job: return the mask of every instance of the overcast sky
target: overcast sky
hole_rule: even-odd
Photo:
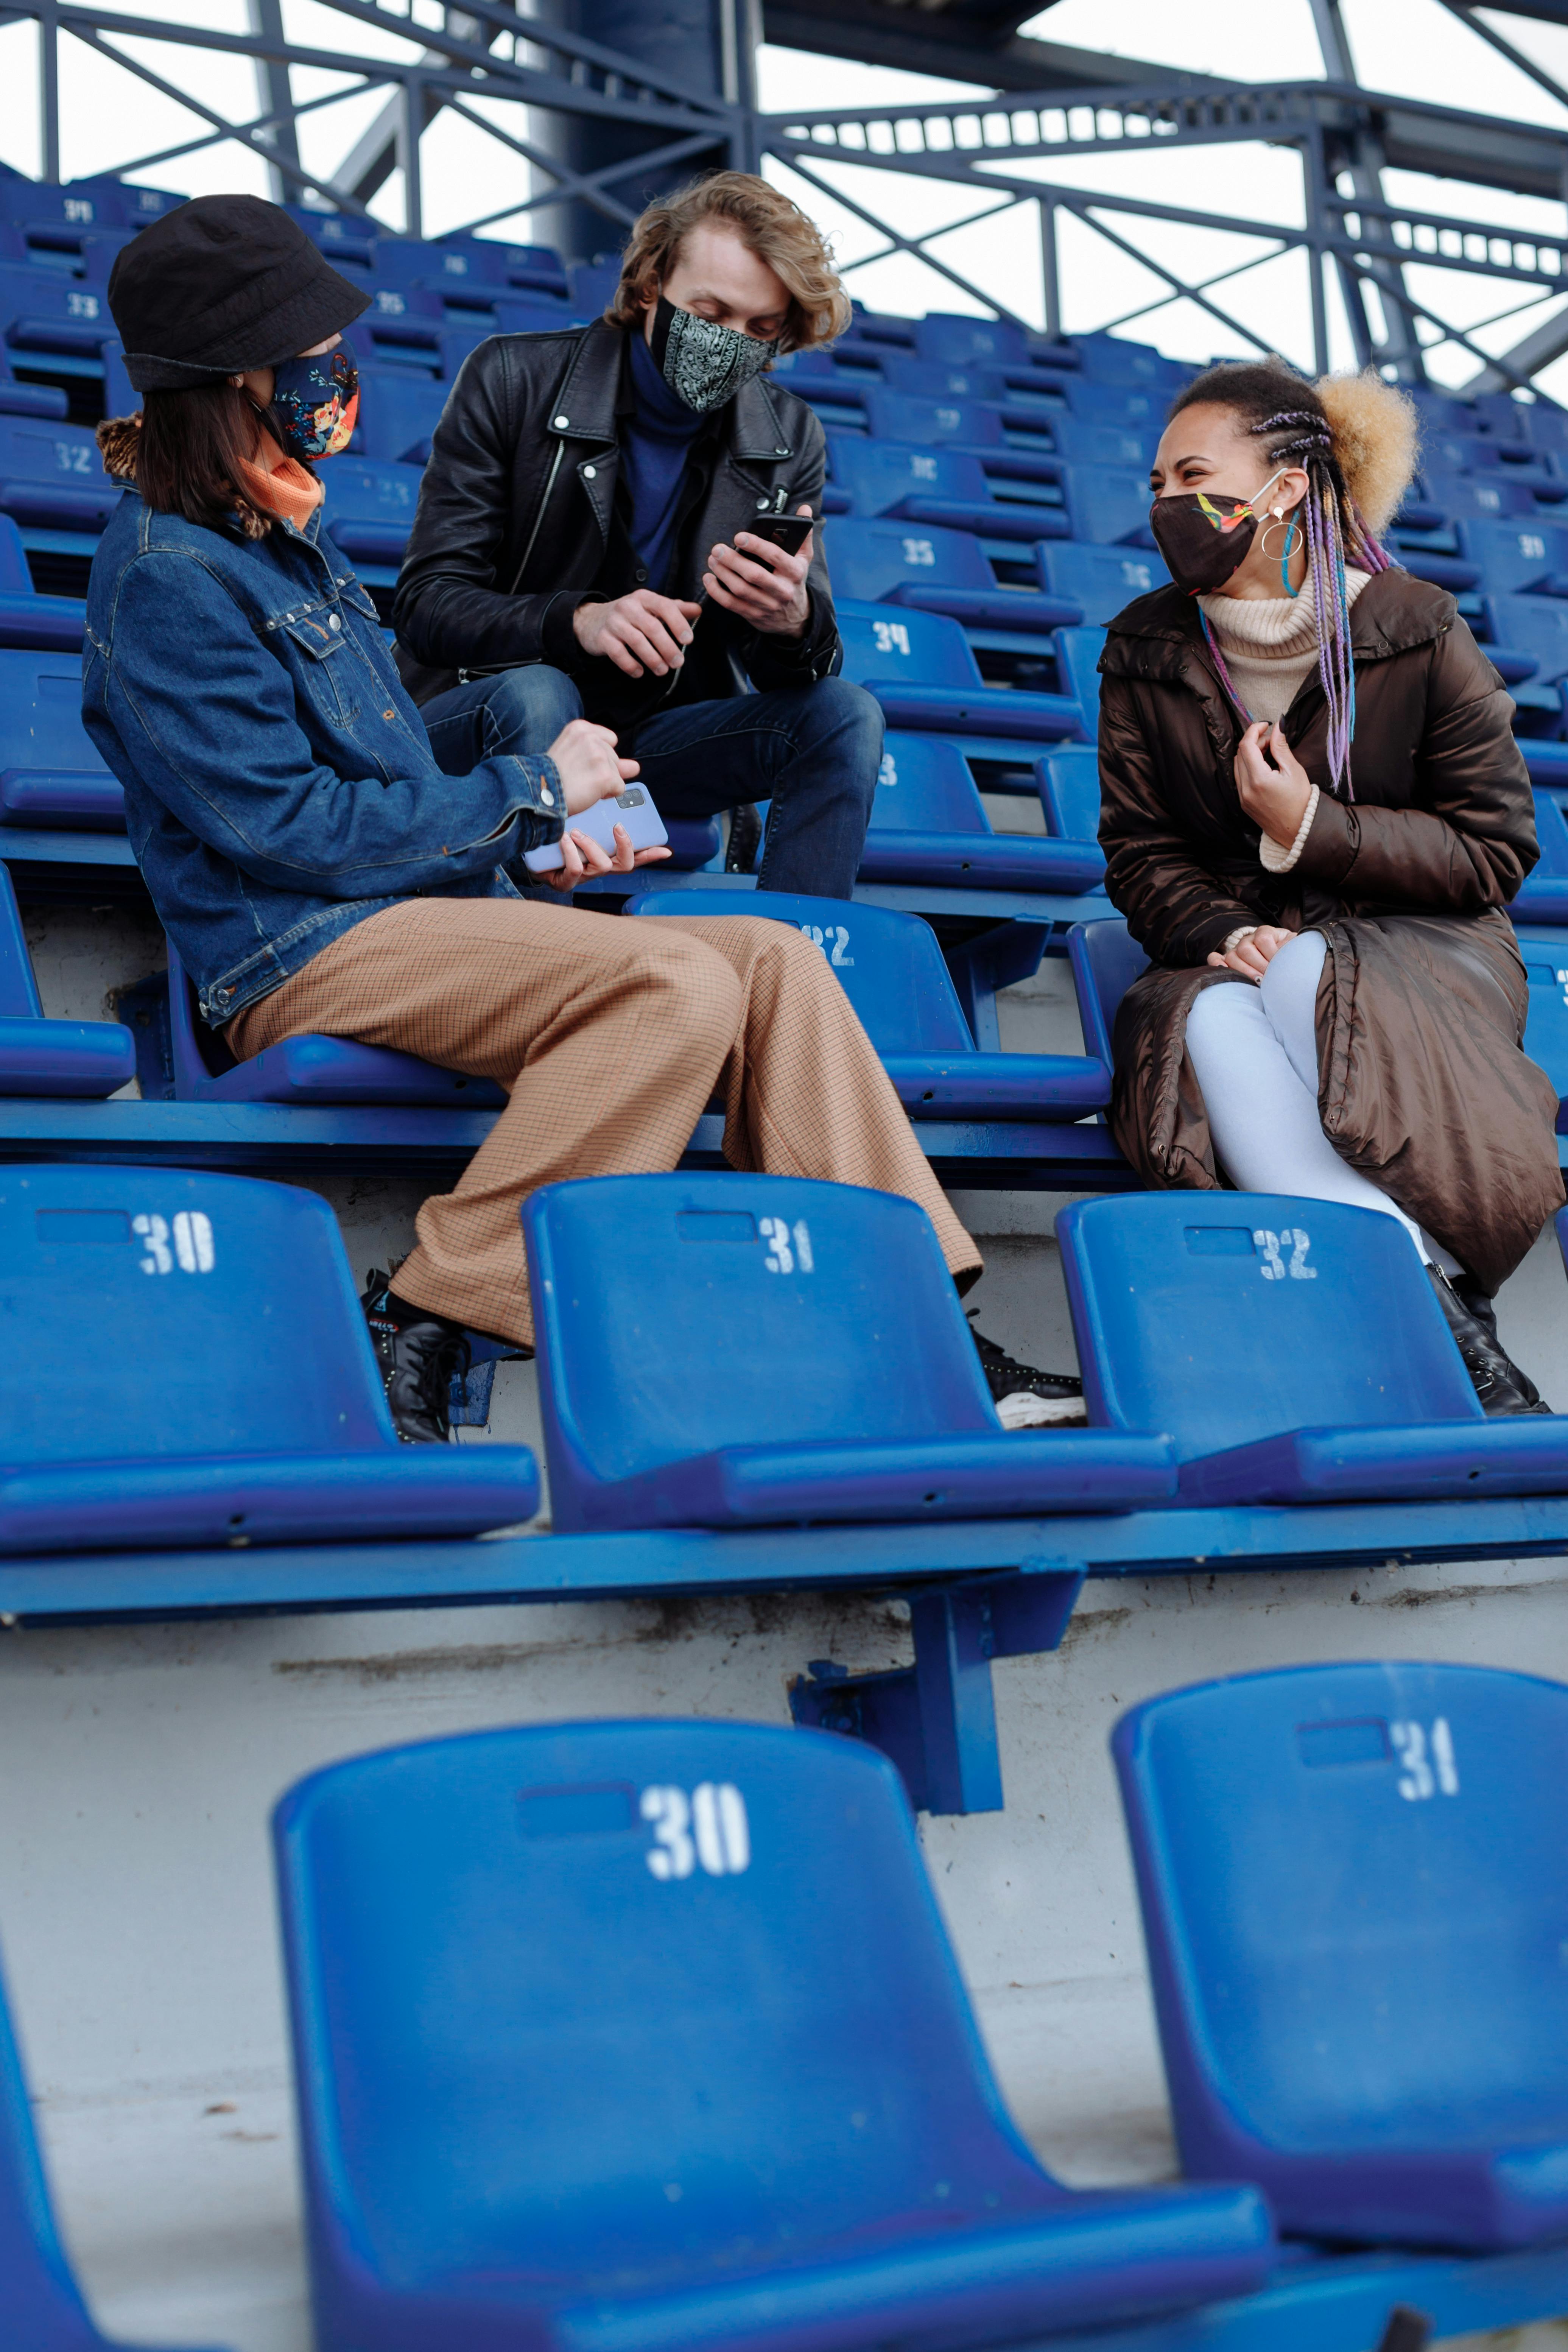
[[[1026,27],[1043,37],[1244,80],[1300,79],[1322,73],[1306,0],[1059,0]],[[1342,0],[1359,77],[1369,88],[1568,129],[1568,110],[1432,0]],[[1058,184],[1139,196],[1213,213],[1294,226],[1303,217],[1300,166],[1290,151],[1247,144],[1063,160],[1039,171]],[[1085,331],[1154,304],[1124,331],[1191,360],[1250,349],[1190,300],[1169,300],[1163,280],[1077,221],[1066,220],[1060,254],[1066,324]],[[61,34],[63,173],[69,178],[115,169],[134,156],[200,136],[205,126],[186,110]],[[528,164],[448,112],[423,142],[427,235],[531,194]],[[763,104],[778,112],[969,95],[969,86],[765,47],[760,60]],[[979,309],[934,272],[904,257],[875,257],[885,241],[830,196],[770,167],[835,235],[854,292],[886,310]],[[1037,216],[1032,204],[939,238],[934,248],[952,267],[1027,317],[1041,316]],[[1303,362],[1311,357],[1305,264],[1289,254],[1233,277],[1213,298],[1265,341]],[[975,209],[974,191],[854,166],[824,165],[822,175],[868,207],[896,217],[902,233],[938,229]],[[1480,325],[1523,291],[1424,267],[1409,271],[1410,290],[1489,350],[1506,350],[1551,306],[1535,306],[1494,326]],[[1390,172],[1384,183],[1393,200],[1568,240],[1565,206]],[[38,171],[36,29],[19,23],[0,30],[0,157],[27,172]],[[150,68],[233,120],[258,111],[253,68],[246,62],[125,39]],[[1190,280],[1269,252],[1260,240],[1121,217],[1113,224],[1143,252]],[[192,194],[228,187],[267,192],[261,161],[229,142],[139,173],[147,183]],[[284,0],[286,27],[295,40],[338,51],[412,53],[310,0]],[[373,96],[330,106],[300,125],[306,163],[327,171],[347,152],[382,104]],[[246,25],[245,0],[126,0],[126,12],[238,31]],[[1498,15],[1493,20],[1514,44],[1568,85],[1568,30]],[[1433,375],[1461,383],[1476,362],[1450,343],[1430,353]],[[296,98],[306,100],[348,87],[342,76],[296,75]],[[395,175],[374,205],[390,227],[403,226],[403,187]],[[1332,294],[1330,324],[1336,364],[1353,356]],[[1568,360],[1542,379],[1560,399],[1568,399]],[[530,237],[526,214],[491,232]],[[515,124],[515,110],[495,108],[495,120]]]

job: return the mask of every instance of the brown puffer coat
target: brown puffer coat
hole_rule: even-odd
[[[1152,1186],[1214,1189],[1220,1181],[1201,1093],[1184,1041],[1192,998],[1207,984],[1248,985],[1205,962],[1237,926],[1258,922],[1324,931],[1329,946],[1316,1007],[1321,1122],[1340,1156],[1382,1187],[1491,1292],[1514,1269],[1564,1196],[1554,1137],[1555,1090],[1521,1049],[1529,992],[1506,906],[1538,857],[1529,778],[1510,729],[1513,705],[1448,595],[1396,569],[1373,578],[1352,608],[1358,715],[1352,750],[1353,802],[1329,791],[1324,695],[1310,674],[1282,720],[1287,738],[1321,794],[1302,855],[1290,873],[1272,876],[1258,860],[1259,832],[1241,809],[1232,767],[1242,725],[1213,667],[1194,600],[1171,586],[1135,601],[1111,625],[1100,667],[1101,841],[1110,898],[1152,961],[1124,998],[1116,1026],[1112,1128],[1120,1147]]]

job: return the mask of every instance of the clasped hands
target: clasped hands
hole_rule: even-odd
[[[810,608],[806,582],[813,553],[814,534],[808,534],[798,553],[793,555],[749,532],[737,533],[734,544],[717,543],[710,549],[702,584],[707,597],[763,634],[798,638],[806,626]],[[579,604],[573,615],[574,633],[584,652],[608,659],[629,677],[664,677],[681,667],[703,606],[640,589],[611,601]],[[803,504],[796,513],[809,517],[812,509]]]
[[[639,772],[637,761],[617,757],[616,734],[608,729],[582,718],[570,721],[548,748],[563,792],[566,817],[580,814],[605,798],[618,796]],[[634,850],[625,828],[617,823],[613,829],[616,850],[613,858],[590,834],[564,830],[560,840],[563,864],[546,877],[552,887],[566,893],[589,875],[626,871],[669,857],[668,845]]]
[[[1247,817],[1271,840],[1287,850],[1293,845],[1311,795],[1311,782],[1278,724],[1258,721],[1247,728],[1235,756],[1234,773],[1241,805]],[[1226,968],[1253,982],[1259,981],[1272,958],[1295,934],[1292,930],[1261,924],[1227,952],[1215,951],[1206,957],[1209,967]]]

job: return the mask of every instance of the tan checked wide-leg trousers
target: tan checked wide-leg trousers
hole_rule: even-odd
[[[765,919],[622,919],[509,899],[416,898],[362,921],[228,1026],[228,1044],[242,1060],[290,1035],[321,1033],[396,1048],[501,1085],[510,1101],[453,1192],[426,1200],[416,1219],[418,1245],[395,1276],[398,1296],[469,1326],[531,1347],[533,1331],[518,1209],[533,1189],[565,1178],[673,1170],[713,1094],[725,1098],[724,1152],[734,1168],[830,1180],[904,1195],[928,1211],[951,1272],[967,1287],[982,1260],[934,1179],[877,1055],[821,952],[791,926]]]

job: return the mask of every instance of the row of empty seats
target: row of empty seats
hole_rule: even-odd
[[[863,2352],[891,2340],[927,2350],[1110,2326],[1268,2292],[1267,2329],[1297,2321],[1295,2296],[1376,2294],[1398,2247],[1515,2255],[1568,2231],[1568,1996],[1559,1954],[1568,1877],[1560,1830],[1568,1708],[1561,1685],[1493,1669],[1379,1664],[1289,1668],[1173,1691],[1125,1714],[1114,1734],[1184,2184],[1071,2192],[1029,2154],[992,2077],[893,1769],[849,1739],[729,1722],[579,1723],[434,1740],[329,1765],[287,1792],[273,1819],[317,2343],[326,2352],[381,2343],[414,2352],[524,2338],[584,2352]],[[0,2241],[8,2326],[20,2352],[92,2352],[100,2346],[55,2231],[17,2051],[0,2001]],[[1385,2250],[1340,2271],[1321,2244]],[[1282,2253],[1274,2225],[1321,2245]],[[1315,2342],[1344,2343],[1325,2309]]]

